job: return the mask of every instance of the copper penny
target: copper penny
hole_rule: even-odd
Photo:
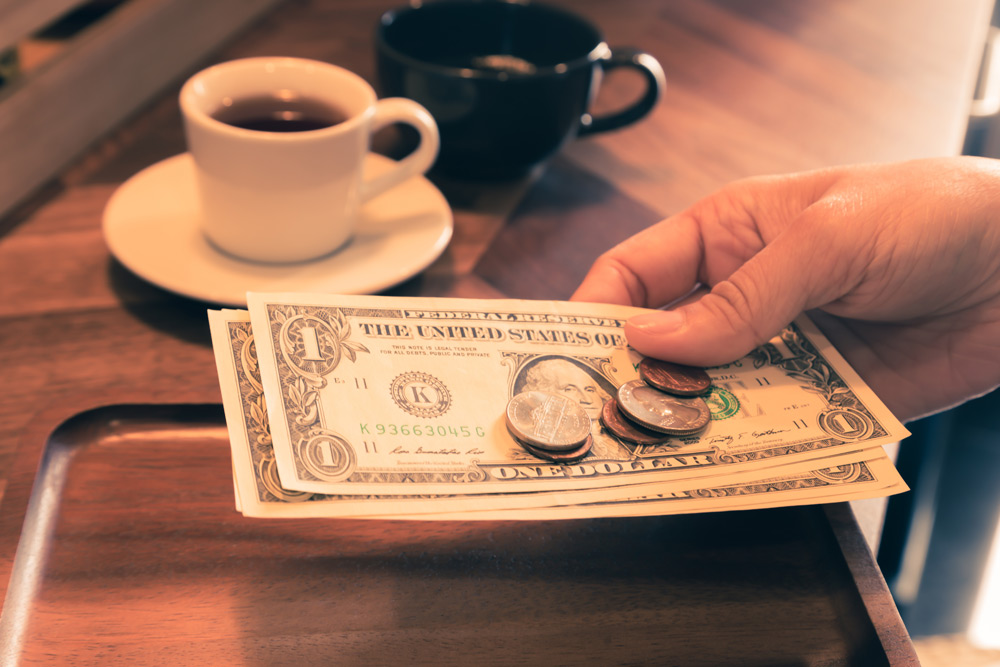
[[[541,391],[527,391],[515,395],[508,403],[506,411],[506,421],[509,430],[514,437],[534,447],[551,451],[568,451],[578,449],[591,432],[591,418],[579,403],[562,395]]]
[[[560,463],[567,463],[574,462],[586,456],[591,450],[593,443],[593,436],[588,436],[581,446],[574,450],[564,451],[552,451],[534,447],[523,441],[518,441],[521,446],[531,454],[539,458],[553,462]]]
[[[708,406],[701,398],[676,396],[662,392],[640,380],[634,380],[620,385],[617,395],[617,403],[624,415],[639,424],[655,431],[672,435],[688,435],[699,431],[709,424],[710,416]]]
[[[677,364],[647,357],[641,360],[638,367],[639,374],[641,379],[652,386],[669,393],[682,396],[694,396],[702,394],[711,387],[711,377],[701,368]]]
[[[601,415],[601,422],[608,431],[621,440],[638,445],[652,445],[661,444],[669,439],[667,435],[643,427],[628,419],[618,407],[616,398],[611,398],[605,402]]]

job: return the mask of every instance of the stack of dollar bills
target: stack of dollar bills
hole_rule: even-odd
[[[426,520],[543,520],[706,512],[834,502],[890,495],[907,489],[882,447],[909,434],[807,318],[800,318],[769,342],[731,364],[707,369],[712,387],[705,397],[712,418],[705,429],[648,446],[619,440],[602,426],[599,413],[621,384],[637,379],[641,356],[628,346],[622,330],[625,320],[641,309],[569,302],[250,293],[248,309],[208,312],[231,445],[237,509],[252,517],[345,517]],[[505,423],[505,408],[513,396],[525,391],[547,391],[574,398],[592,418],[592,444],[586,456],[570,463],[549,462],[533,456],[515,441]]]

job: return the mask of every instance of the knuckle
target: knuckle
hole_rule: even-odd
[[[598,257],[594,264],[593,270],[607,280],[617,280],[624,288],[628,294],[632,304],[641,305],[647,305],[648,290],[640,277],[625,263],[618,258],[614,253],[609,251]]]
[[[756,314],[762,305],[758,292],[750,281],[740,280],[738,276],[734,276],[730,279],[720,282],[714,286],[710,295],[712,299],[706,299],[704,305],[734,333],[751,338],[754,346],[760,345],[769,339],[765,332],[759,330]]]

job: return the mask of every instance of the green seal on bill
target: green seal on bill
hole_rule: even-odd
[[[713,385],[708,394],[702,397],[705,402],[708,406],[711,420],[723,420],[732,417],[737,414],[740,408],[740,403],[736,396],[727,390]]]

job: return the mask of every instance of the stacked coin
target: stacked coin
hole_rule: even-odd
[[[601,421],[608,430],[622,440],[639,445],[660,444],[671,437],[694,434],[706,427],[710,419],[708,406],[700,396],[711,388],[711,379],[703,369],[646,358],[639,363],[640,379],[621,384],[617,396],[606,403],[602,412]]]
[[[571,462],[583,458],[590,450],[593,443],[590,417],[578,403],[559,394],[541,391],[527,391],[516,395],[508,402],[506,413],[506,421],[509,432],[525,450],[537,457],[556,462]]]

